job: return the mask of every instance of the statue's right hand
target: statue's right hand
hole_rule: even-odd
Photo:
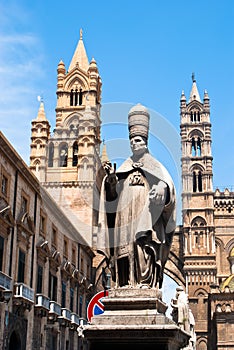
[[[103,162],[103,167],[106,172],[107,176],[105,182],[108,183],[113,187],[115,187],[115,186],[117,182],[117,178],[115,170],[115,168],[113,168],[111,163],[109,162],[105,162],[104,164]]]
[[[104,170],[106,171],[107,175],[114,174],[115,172],[115,170],[112,166],[111,162],[104,162],[103,165]]]

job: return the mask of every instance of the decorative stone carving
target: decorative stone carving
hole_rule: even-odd
[[[171,300],[172,314],[172,319],[177,323],[180,328],[190,334],[191,338],[190,337],[189,345],[183,350],[193,350],[195,349],[196,341],[196,336],[194,326],[195,328],[195,322],[194,317],[188,303],[188,297],[183,288],[183,287],[180,286],[176,288],[176,298]]]

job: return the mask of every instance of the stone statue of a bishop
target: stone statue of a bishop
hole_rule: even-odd
[[[106,174],[103,181],[100,200],[99,223],[99,230],[97,240],[97,247],[99,252],[105,255],[111,267],[113,280],[118,288],[127,286],[143,288],[161,288],[163,279],[163,272],[169,254],[176,223],[175,190],[171,177],[165,167],[150,154],[147,146],[149,130],[149,111],[143,106],[138,104],[129,110],[128,119],[129,136],[132,155],[116,170],[109,161],[103,164]]]

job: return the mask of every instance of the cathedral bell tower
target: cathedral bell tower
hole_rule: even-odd
[[[32,120],[31,125],[32,125],[31,130],[31,146],[30,163],[30,167],[36,175],[40,181],[45,181],[45,173],[47,165],[47,147],[48,141],[50,134],[50,125],[48,120],[47,120],[44,108],[44,104],[41,99],[40,105],[36,119]]]
[[[93,228],[96,224],[97,208],[95,189],[96,174],[101,165],[99,154],[100,150],[100,128],[101,122],[100,117],[101,95],[101,80],[96,62],[93,58],[89,63],[83,40],[82,30],[80,30],[80,38],[67,72],[64,63],[60,61],[57,68],[57,90],[56,125],[53,134],[47,135],[47,139],[44,139],[46,146],[42,159],[36,149],[33,141],[31,147],[31,168],[36,174],[44,186],[76,227],[80,230],[89,245],[92,245],[92,235]],[[36,158],[43,160],[43,166],[36,168],[34,163]],[[34,123],[32,129],[32,137],[34,137],[34,131],[35,127]]]
[[[211,143],[210,107],[208,94],[205,90],[203,101],[200,98],[195,78],[193,73],[192,80],[192,88],[188,102],[183,91],[180,99],[181,121],[181,136],[182,156],[181,160],[182,168],[182,205],[184,248],[184,268],[186,280],[186,290],[189,296],[190,306],[195,317],[197,338],[207,343],[207,329],[207,298],[210,288],[210,284],[215,283],[216,279],[215,242],[214,229],[214,209],[213,202],[214,196],[212,184],[213,178]]]

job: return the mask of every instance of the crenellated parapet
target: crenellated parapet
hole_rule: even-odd
[[[234,215],[234,192],[230,191],[227,187],[224,191],[220,191],[219,189],[216,189],[214,195],[214,201],[215,215]]]

